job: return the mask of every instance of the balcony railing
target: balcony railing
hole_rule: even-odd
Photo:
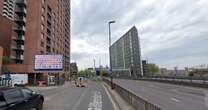
[[[25,32],[25,27],[23,26],[16,26],[18,27],[14,27],[14,30],[18,32],[20,31],[23,32],[21,31]]]
[[[19,23],[24,23],[25,25],[26,19],[25,17],[17,17],[16,16],[15,21]]]
[[[27,1],[25,0],[16,0],[16,4],[20,5],[25,6],[27,5]]]
[[[23,54],[22,56],[21,54],[20,59],[23,60],[24,58]]]
[[[16,41],[24,41],[25,39],[24,35],[20,36],[22,37],[13,36],[12,39]]]
[[[18,46],[13,45],[12,48],[14,50],[24,50],[24,45]]]
[[[26,8],[21,8],[17,7],[16,9],[15,7],[15,12],[19,14],[26,14],[27,12]]]

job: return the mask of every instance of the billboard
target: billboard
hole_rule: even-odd
[[[35,55],[35,61],[34,70],[37,71],[62,71],[63,69],[63,55]]]

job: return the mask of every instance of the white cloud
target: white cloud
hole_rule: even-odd
[[[155,61],[157,64],[168,67],[173,67],[177,65],[180,65],[183,60],[181,58],[187,59],[187,64],[191,64],[196,65],[200,63],[208,63],[208,61],[204,55],[208,50],[203,46],[208,43],[208,40],[204,40],[208,38],[208,0],[137,0],[139,1],[131,0],[74,0],[72,3],[72,58],[76,60],[81,68],[92,66],[90,62],[94,58],[99,59],[99,56],[105,62],[101,63],[104,65],[108,64],[108,31],[107,22],[110,20],[116,20],[116,23],[112,25],[112,37],[113,41],[117,40],[120,37],[130,28],[135,25],[138,29],[141,40],[142,54],[144,58],[148,57],[151,61]],[[179,48],[187,48],[189,47],[194,48],[199,55],[195,56],[191,54],[187,54],[192,52],[191,49],[187,50],[183,53]],[[172,52],[176,54],[180,54],[175,57],[175,55],[168,54],[168,58],[171,60],[167,60],[162,55],[167,52]],[[201,45],[199,40],[201,39],[203,41],[203,45]],[[203,60],[198,57],[203,56]],[[186,53],[186,57],[182,56]],[[189,43],[193,41],[193,44]],[[186,62],[184,62],[183,67]]]

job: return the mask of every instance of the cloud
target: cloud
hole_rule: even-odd
[[[150,62],[154,62],[161,66],[166,67],[173,67],[178,65],[181,67],[192,65],[197,65],[203,63],[208,63],[208,59],[206,46],[208,42],[208,6],[208,0],[136,0],[89,0],[73,0],[72,5],[72,60],[76,60],[81,68],[84,68],[92,66],[90,62],[93,59],[102,59],[102,65],[108,65],[108,27],[107,22],[110,20],[116,20],[116,23],[112,25],[112,37],[113,43],[134,25],[138,28],[142,50],[142,55],[143,59],[148,58]]]

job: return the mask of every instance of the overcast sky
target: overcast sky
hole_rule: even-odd
[[[161,67],[173,68],[173,67],[177,66],[180,68],[187,66],[192,66],[202,64],[208,64],[208,0],[72,0],[72,37],[71,41],[72,45],[71,48],[72,62],[75,61],[78,63],[79,69],[82,69],[93,66],[93,59],[96,59],[96,65],[98,66],[100,61],[102,65],[108,65],[108,26],[107,24],[109,20],[116,20],[116,23],[112,25],[112,38],[114,42],[133,26],[137,27],[139,34],[141,45],[142,59],[148,59],[148,62],[156,63]]]

